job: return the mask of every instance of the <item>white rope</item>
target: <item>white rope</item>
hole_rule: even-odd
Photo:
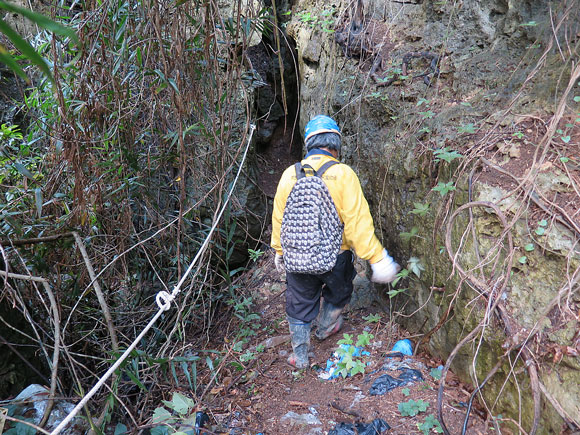
[[[179,293],[183,284],[208,245],[211,237],[217,226],[227,206],[242,170],[255,128],[255,124],[250,124],[250,131],[247,144],[235,178],[226,199],[215,220],[204,242],[180,280],[174,288],[171,293],[164,291],[159,292],[156,296],[156,300],[159,310],[138,336],[118,359],[107,371],[67,416],[49,435],[58,435],[87,403],[92,397],[104,384],[107,380],[123,362],[134,349],[163,313],[171,308],[171,304]]]

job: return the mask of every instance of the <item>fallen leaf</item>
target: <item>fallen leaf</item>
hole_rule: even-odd
[[[517,144],[513,144],[508,151],[510,157],[514,158],[518,158],[521,157],[521,153],[520,148]]]
[[[562,360],[563,356],[562,350],[560,347],[556,347],[554,350],[554,354],[553,361],[554,363],[558,363]]]

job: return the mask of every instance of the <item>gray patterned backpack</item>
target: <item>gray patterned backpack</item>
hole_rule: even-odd
[[[327,169],[338,162],[334,161],[328,161],[317,172],[309,165],[302,166],[300,162],[295,165],[297,180],[288,197],[282,219],[281,238],[285,267],[287,272],[309,274],[320,274],[330,271],[335,265],[342,241],[343,225],[340,220],[334,203],[322,176]],[[305,167],[313,172],[313,176],[306,176]]]

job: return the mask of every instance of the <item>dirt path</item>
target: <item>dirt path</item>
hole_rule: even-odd
[[[297,370],[287,364],[286,360],[290,347],[284,308],[284,283],[273,270],[272,260],[265,255],[259,260],[260,266],[248,275],[245,285],[252,296],[252,304],[239,305],[236,318],[240,319],[225,339],[226,347],[235,347],[235,341],[245,336],[247,341],[235,355],[236,360],[227,365],[220,386],[213,388],[207,399],[208,412],[217,424],[214,429],[220,433],[243,434],[327,434],[340,423],[369,423],[380,417],[392,428],[384,433],[393,434],[440,433],[435,418],[437,411],[438,367],[442,362],[423,354],[412,357],[385,357],[396,341],[409,334],[388,321],[388,315],[376,306],[346,312],[346,324],[340,333],[321,342],[312,339],[311,369]],[[328,359],[337,348],[344,334],[349,334],[355,342],[359,336],[373,336],[364,348],[370,355],[355,359],[365,364],[364,373],[330,380],[322,380],[318,375],[326,367]],[[448,429],[455,434],[461,433],[469,392],[451,373],[447,379],[443,409]],[[386,374],[398,379],[408,368],[417,370],[423,379],[398,387],[383,395],[371,395],[370,391],[377,378]],[[481,417],[485,414],[476,405],[471,414],[467,434],[489,433]],[[337,435],[353,433],[342,430]]]

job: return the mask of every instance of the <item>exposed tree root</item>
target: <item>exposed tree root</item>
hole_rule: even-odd
[[[476,337],[485,326],[489,317],[497,309],[499,319],[503,322],[507,337],[514,337],[517,333],[514,323],[507,314],[503,306],[501,297],[509,281],[512,267],[512,258],[514,253],[512,236],[506,219],[499,207],[492,203],[480,201],[465,204],[458,208],[449,219],[445,236],[446,249],[453,263],[453,267],[458,271],[459,275],[488,300],[491,305],[484,318],[467,336],[458,343],[449,356],[443,370],[438,395],[438,418],[445,434],[450,435],[448,428],[445,424],[442,409],[443,394],[446,374],[456,355],[462,347]],[[451,237],[454,221],[461,212],[476,207],[485,207],[493,210],[504,229],[496,246],[501,248],[500,244],[503,239],[507,238],[508,245],[506,249],[507,253],[505,260],[506,270],[502,277],[494,281],[485,282],[464,270],[457,260],[460,251],[454,252],[451,241]],[[536,364],[529,351],[524,345],[521,350],[530,379],[534,404],[534,417],[530,434],[535,435],[539,424],[541,402],[538,376]],[[466,432],[472,400],[475,396],[499,369],[504,357],[514,349],[516,345],[512,345],[480,385],[476,389],[472,395],[465,420],[462,433]],[[491,286],[491,291],[487,290]]]

